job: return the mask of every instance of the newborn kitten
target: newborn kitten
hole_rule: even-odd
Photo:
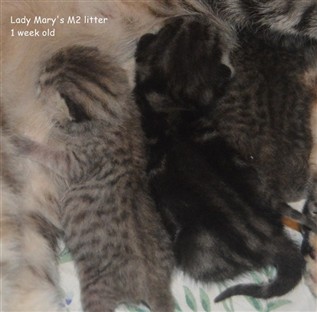
[[[219,301],[233,295],[247,295],[262,298],[282,295],[294,288],[301,279],[304,261],[297,246],[287,236],[283,229],[280,210],[286,211],[289,207],[264,188],[256,167],[241,156],[239,152],[228,144],[214,127],[212,121],[214,111],[222,102],[222,97],[230,86],[231,71],[222,61],[227,52],[222,29],[197,16],[178,18],[173,20],[156,35],[147,35],[141,39],[136,53],[137,69],[135,94],[142,111],[143,127],[148,139],[149,171],[152,193],[173,242],[174,252],[177,264],[181,269],[195,279],[207,282],[216,282],[235,277],[250,270],[259,269],[269,265],[275,266],[277,270],[277,278],[265,285],[250,284],[233,286],[218,296],[214,301]],[[185,79],[189,71],[191,79]]]
[[[173,312],[173,301],[170,289],[170,279],[173,263],[170,242],[152,202],[148,196],[145,169],[143,140],[138,109],[131,97],[131,92],[125,71],[118,66],[111,57],[99,53],[96,48],[74,46],[58,52],[47,64],[41,79],[41,92],[47,96],[46,109],[55,114],[56,124],[55,135],[60,144],[59,148],[39,144],[24,137],[15,137],[14,140],[21,155],[41,164],[62,179],[60,195],[60,214],[66,243],[73,257],[79,276],[83,309],[90,312],[113,312],[118,304],[129,302],[139,303],[143,301],[154,311]],[[64,106],[65,116],[60,106]]]
[[[242,30],[238,36],[238,45],[231,55],[230,59],[236,72],[236,77],[228,87],[228,90],[215,110],[212,120],[214,126],[223,138],[245,158],[252,162],[259,172],[263,184],[269,193],[273,193],[283,202],[297,201],[306,197],[311,183],[311,169],[309,165],[309,159],[312,148],[312,137],[310,123],[311,110],[315,96],[313,90],[307,86],[304,80],[307,70],[315,64],[317,49],[316,43],[308,41],[297,44],[291,39],[283,38],[280,42],[275,40],[269,34],[260,31],[255,34],[247,30]]]

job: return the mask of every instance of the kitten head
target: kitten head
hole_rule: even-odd
[[[136,75],[137,85],[147,97],[148,102],[157,110],[174,109],[210,108],[211,104],[223,94],[233,75],[233,71],[229,61],[229,54],[232,48],[231,34],[226,28],[201,15],[193,15],[173,18],[156,34],[146,34],[140,39],[136,53]]]
[[[94,119],[105,119],[111,116],[119,115],[124,109],[124,104],[127,100],[131,90],[126,72],[117,64],[115,60],[108,55],[102,55],[97,48],[80,46],[70,46],[59,51],[46,62],[40,77],[40,89],[39,94],[46,109],[56,122],[60,124],[67,120],[72,120],[78,122]]]

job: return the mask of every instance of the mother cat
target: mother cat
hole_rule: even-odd
[[[132,76],[134,47],[137,39],[146,32],[154,31],[162,25],[167,17],[198,12],[206,14],[217,23],[225,21],[237,27],[248,24],[269,29],[275,32],[309,36],[317,39],[317,6],[315,0],[303,1],[274,0],[270,1],[251,0],[168,0],[135,1],[120,0],[111,2],[86,2],[74,1],[65,3],[36,1],[31,2],[15,1],[2,3],[2,60],[2,87],[1,102],[2,126],[7,130],[2,133],[1,146],[5,169],[2,173],[3,191],[3,209],[1,217],[1,241],[4,256],[1,260],[3,309],[7,311],[13,310],[46,311],[60,311],[57,265],[56,260],[57,241],[60,231],[60,224],[56,208],[56,179],[40,166],[29,161],[17,162],[10,141],[10,133],[23,133],[38,142],[56,144],[50,134],[53,126],[52,120],[42,109],[43,104],[39,97],[39,77],[43,64],[58,50],[69,45],[78,44],[98,47],[102,52],[114,57]],[[75,15],[80,23],[85,15],[109,18],[107,24],[62,24],[61,18]],[[54,37],[45,37],[42,33],[49,25],[32,23],[35,16],[57,18]],[[35,28],[39,31],[40,37],[22,37],[12,36],[11,30],[32,30]],[[316,67],[307,72],[306,82],[316,89]],[[10,23],[11,15],[13,19],[25,16],[32,19],[31,26]],[[220,18],[215,17],[216,13]]]

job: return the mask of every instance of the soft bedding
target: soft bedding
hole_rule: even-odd
[[[249,297],[239,296],[234,297],[219,303],[212,302],[216,296],[229,285],[241,282],[251,282],[257,283],[264,282],[271,278],[275,273],[273,268],[269,268],[260,272],[252,272],[228,283],[207,284],[196,283],[181,272],[175,271],[172,285],[172,289],[175,300],[175,312],[216,312],[220,311],[231,312],[251,312],[255,311],[262,312],[280,311],[289,312],[317,312],[317,299],[311,294],[303,279],[300,283],[294,290],[284,296],[280,297],[272,298],[268,300],[257,299]],[[79,284],[73,262],[70,255],[62,246],[60,256],[60,264],[61,282],[64,300],[62,304],[67,311],[81,311]],[[117,308],[116,312],[150,312],[145,306],[126,306],[122,305]],[[300,243],[301,235],[294,231],[290,231],[290,235]]]

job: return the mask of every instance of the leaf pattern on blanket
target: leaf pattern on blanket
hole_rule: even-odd
[[[200,288],[199,290],[200,296],[201,304],[205,312],[211,312],[211,305],[210,300],[208,295],[204,289]]]
[[[185,294],[185,299],[188,306],[192,311],[197,312],[197,304],[194,296],[192,292],[187,286],[183,286]]]
[[[63,247],[59,254],[59,260],[61,264],[63,263],[70,262],[72,261],[72,257],[68,249],[66,248],[68,247]]]
[[[274,268],[268,268],[259,272],[253,272],[243,277],[243,281],[239,280],[230,282],[206,285],[206,284],[195,283],[187,279],[181,279],[177,281],[177,285],[173,289],[175,300],[175,312],[239,312],[243,311],[262,312],[279,312],[292,311],[292,304],[296,302],[293,297],[287,295],[281,298],[274,298],[267,300],[258,299],[244,296],[239,296],[233,297],[216,304],[213,301],[217,294],[218,294],[231,285],[240,282],[266,283],[275,277],[276,272]],[[63,299],[61,305],[65,312],[81,312],[80,305],[79,285],[77,280],[70,253],[63,245],[59,254],[61,266],[68,269],[69,276],[74,275],[73,288],[69,287],[64,287]],[[146,306],[123,305],[117,308],[116,312],[151,312]],[[303,282],[299,287],[306,287]],[[309,311],[316,311],[310,309]]]

